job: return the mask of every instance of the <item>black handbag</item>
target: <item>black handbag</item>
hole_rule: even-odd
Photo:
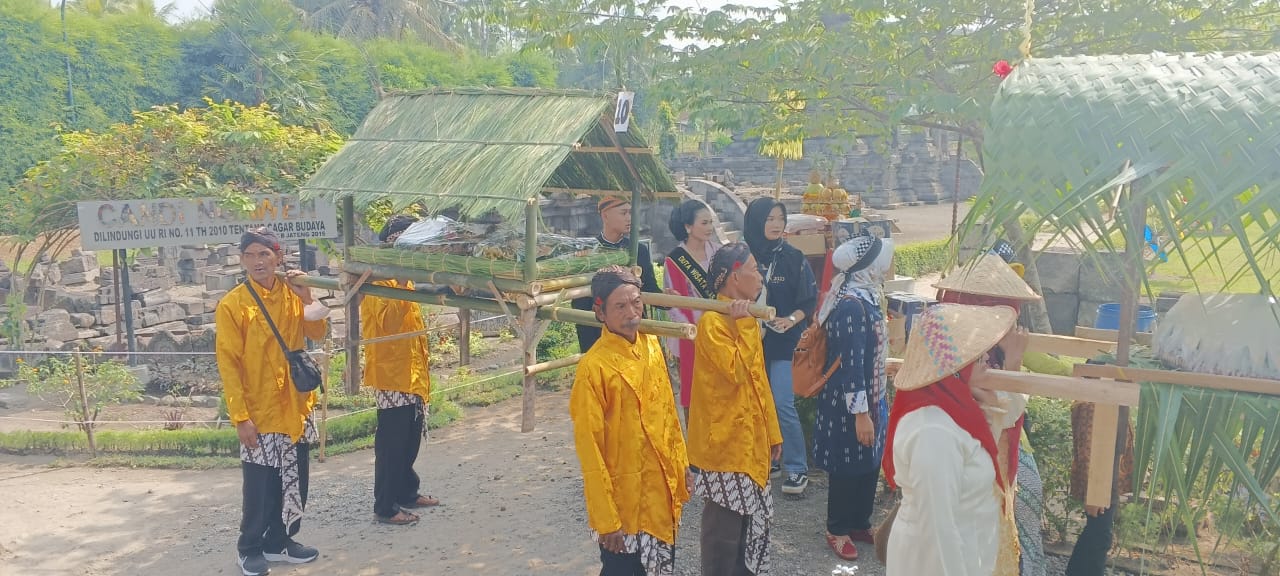
[[[306,350],[290,350],[283,339],[260,297],[253,288],[250,280],[246,280],[245,285],[257,304],[273,333],[282,350],[289,365],[290,376],[296,389],[302,393],[307,393],[322,387],[323,379],[320,367]]]

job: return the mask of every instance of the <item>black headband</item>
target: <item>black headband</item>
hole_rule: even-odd
[[[281,252],[281,248],[278,236],[270,229],[265,227],[261,227],[244,232],[241,238],[240,246],[240,251],[243,252],[251,245],[257,243],[265,246],[278,253]]]

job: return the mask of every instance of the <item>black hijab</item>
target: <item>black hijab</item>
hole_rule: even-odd
[[[773,261],[775,252],[782,246],[784,239],[770,240],[766,239],[764,231],[767,219],[775,207],[781,208],[785,220],[787,213],[786,207],[780,202],[770,197],[763,197],[753,200],[747,207],[744,218],[744,238],[757,262],[761,266],[765,266]]]

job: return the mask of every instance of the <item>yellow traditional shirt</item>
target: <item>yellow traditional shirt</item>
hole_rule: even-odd
[[[429,374],[429,357],[427,335],[423,335],[365,345],[364,384],[380,390],[403,392],[419,396],[424,403],[429,402],[430,379]],[[365,295],[360,305],[362,338],[368,339],[421,331],[426,328],[419,305],[413,302]],[[375,281],[374,285],[414,290],[413,282],[407,282],[402,288],[395,280]]]
[[[576,449],[583,473],[586,505],[590,528],[603,535],[621,530],[626,534],[646,533],[666,543],[674,544],[682,507],[689,497],[686,476],[688,461],[665,360],[658,339],[652,335],[638,334],[635,345],[605,329],[600,339],[580,360],[571,394],[570,413],[573,423]]]
[[[765,366],[762,340],[757,319],[749,317],[734,321],[724,314],[707,311],[698,322],[693,373],[692,395],[688,417],[689,459],[692,465],[704,471],[745,473],[762,488],[766,485],[769,473],[771,447],[783,442]]]
[[[316,392],[299,393],[291,380],[288,362],[264,316],[244,283],[235,287],[222,298],[216,309],[216,359],[230,418],[235,424],[251,419],[260,434],[277,433],[288,435],[293,442],[297,442],[304,432],[304,424],[314,405]],[[280,278],[269,291],[250,279],[254,289],[262,300],[286,344],[292,351],[304,348],[304,337],[316,340],[323,339],[327,331],[327,320],[303,321],[303,302]]]

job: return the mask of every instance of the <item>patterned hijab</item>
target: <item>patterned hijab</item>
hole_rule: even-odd
[[[867,270],[870,265],[877,260],[883,250],[882,241],[878,238],[863,235],[853,238],[836,248],[832,255],[832,265],[837,272],[827,293],[824,297],[817,317],[819,323],[825,323],[841,296],[855,284],[860,273]]]

